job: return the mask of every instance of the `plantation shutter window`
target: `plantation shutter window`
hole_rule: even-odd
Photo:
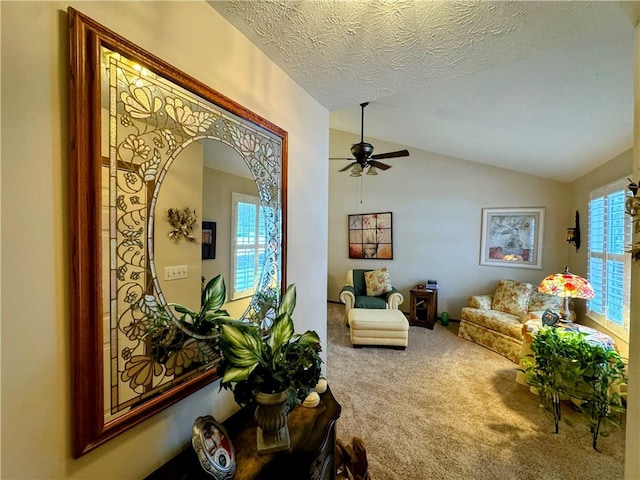
[[[631,219],[625,212],[626,186],[626,178],[594,190],[590,193],[589,208],[588,243],[588,278],[594,289],[596,296],[587,302],[587,315],[592,319],[623,339],[628,340],[630,296],[630,255],[626,254],[625,249],[631,242]]]
[[[237,193],[232,193],[232,215],[233,223],[231,244],[233,253],[231,271],[231,299],[233,300],[253,295],[259,279],[260,267],[264,262],[266,234],[264,211],[259,198]]]

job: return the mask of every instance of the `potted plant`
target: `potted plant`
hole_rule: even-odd
[[[544,401],[550,401],[557,434],[561,417],[561,400],[571,400],[587,418],[592,438],[592,446],[596,451],[598,435],[607,433],[601,429],[605,423],[614,426],[621,426],[616,422],[615,414],[625,413],[619,390],[620,385],[626,382],[624,362],[616,350],[588,340],[585,333],[545,326],[535,336],[532,342],[533,355],[523,358],[523,371],[528,385],[533,386]]]
[[[226,292],[223,276],[218,275],[205,284],[202,278],[201,301],[200,309],[196,311],[177,303],[168,303],[168,307],[172,308],[175,313],[171,315],[167,308],[162,306],[153,295],[144,295],[136,306],[146,318],[141,324],[145,327],[142,338],[149,346],[147,361],[150,366],[156,363],[163,364],[168,375],[179,375],[221,359],[218,344],[221,323],[235,321],[223,308]],[[136,338],[137,330],[132,329],[132,339]],[[128,359],[127,365],[135,359]]]
[[[171,350],[168,341],[163,342],[164,359],[171,364],[190,359],[183,351],[198,345],[199,351],[206,353],[221,350],[223,355],[220,366],[223,376],[220,387],[233,390],[235,400],[240,406],[256,407],[257,416],[259,453],[268,453],[289,447],[288,431],[286,423],[287,414],[298,400],[302,401],[317,384],[321,375],[320,341],[316,332],[308,331],[302,334],[295,334],[292,316],[296,302],[296,289],[294,284],[287,288],[279,303],[276,298],[268,297],[267,308],[261,309],[267,316],[248,320],[232,319],[223,308],[226,296],[226,288],[223,278],[218,275],[205,284],[203,279],[200,311],[195,311],[176,303],[167,304],[178,314],[171,317],[164,308],[160,307],[153,296],[146,296],[141,303],[141,308],[149,319],[145,337],[159,339],[171,338]]]
[[[289,448],[289,442],[286,416],[297,400],[302,400],[318,383],[321,371],[320,342],[317,332],[309,331],[302,334],[295,334],[292,316],[296,302],[296,285],[289,285],[278,304],[276,316],[267,328],[255,322],[238,321],[222,323],[219,344],[222,350],[224,373],[220,388],[232,389],[236,402],[240,405],[256,406],[256,418],[258,425],[258,453],[268,453]]]

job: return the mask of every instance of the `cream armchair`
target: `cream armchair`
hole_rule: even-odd
[[[345,304],[345,323],[347,323],[349,310],[353,308],[382,309],[393,309],[398,310],[399,305],[404,301],[403,295],[395,288],[388,292],[379,296],[367,296],[367,292],[364,273],[372,270],[355,269],[347,271],[347,276],[346,283],[341,290],[340,297],[341,302]]]

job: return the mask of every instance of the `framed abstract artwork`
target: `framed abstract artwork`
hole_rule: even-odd
[[[392,212],[385,212],[383,213],[358,214],[348,215],[348,238],[349,258],[362,259],[368,258],[377,259],[393,259],[392,228]]]
[[[537,269],[542,269],[542,251],[544,228],[544,208],[483,208],[482,213],[482,227],[480,261],[480,265]]]

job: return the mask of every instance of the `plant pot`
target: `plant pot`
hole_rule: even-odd
[[[278,393],[267,393],[259,392],[255,393],[255,399],[258,404],[254,413],[254,417],[257,424],[257,451],[258,455],[266,455],[279,451],[288,450],[290,446],[290,440],[287,422],[288,414],[288,408],[287,404],[288,394],[286,390]]]

